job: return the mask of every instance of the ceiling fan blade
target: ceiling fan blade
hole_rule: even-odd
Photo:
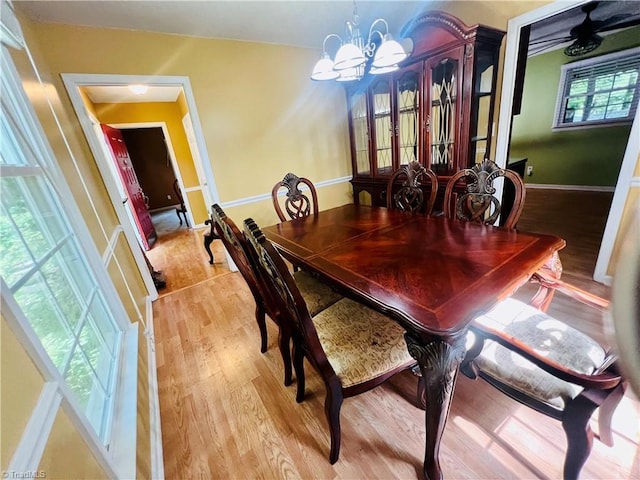
[[[550,44],[548,45],[540,45],[534,46],[530,45],[530,47],[528,51],[528,57],[542,53],[556,46],[558,44]]]
[[[613,30],[621,29],[635,26],[640,25],[640,17],[630,20],[612,24],[604,26],[598,29],[597,32],[605,32]],[[623,18],[628,18],[628,16],[624,16]]]
[[[543,39],[530,42],[529,45],[535,45],[547,43],[552,42],[560,43],[572,40],[573,37],[569,36],[565,36],[563,37],[559,37],[547,39]]]

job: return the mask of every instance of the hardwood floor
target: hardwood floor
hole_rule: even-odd
[[[416,379],[406,371],[375,390],[345,400],[342,408],[342,449],[339,461],[335,465],[328,464],[329,437],[324,411],[324,387],[312,368],[307,368],[307,398],[299,405],[295,401],[295,385],[283,387],[281,358],[277,348],[277,329],[269,322],[269,348],[265,354],[259,352],[260,337],[255,323],[253,298],[239,273],[229,272],[219,239],[213,242],[216,264],[211,266],[202,246],[202,231],[182,231],[170,240],[164,240],[148,254],[155,268],[167,273],[168,285],[153,305],[163,444],[166,479],[207,478],[225,479],[290,478],[390,479],[419,479],[424,454],[424,412],[414,405]],[[535,413],[499,393],[481,381],[471,381],[460,374],[440,453],[445,479],[561,478],[565,446],[564,434],[558,422]],[[566,276],[579,279],[585,287],[608,296],[608,289],[589,280],[600,239],[595,239],[601,224],[603,228],[608,209],[582,200],[567,200],[567,207],[554,206],[545,214],[547,193],[529,195],[519,229],[546,231],[562,227],[564,237],[572,240],[562,256]],[[615,446],[612,449],[594,441],[594,449],[582,472],[582,479],[638,479],[640,470],[639,436],[640,402],[629,391],[614,416]],[[601,318],[579,314],[558,296],[553,307],[559,314],[572,314],[574,324],[607,339]],[[590,215],[600,208],[605,219],[586,218],[577,214],[572,205],[582,206]],[[566,220],[553,221],[568,207]],[[588,233],[582,230],[588,223],[594,231]]]

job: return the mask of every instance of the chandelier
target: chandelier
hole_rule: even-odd
[[[392,39],[387,22],[381,18],[376,19],[371,25],[367,39],[365,43],[360,32],[357,8],[354,0],[354,12],[352,21],[346,21],[345,39],[336,34],[328,34],[323,41],[323,51],[320,59],[315,65],[310,79],[319,81],[328,80],[335,80],[341,82],[361,80],[367,70],[369,74],[381,74],[396,71],[399,67],[399,63],[406,59],[409,55],[400,43]],[[333,61],[327,51],[327,40],[334,38],[340,41],[340,46]],[[385,34],[375,28],[378,25],[384,26]],[[370,65],[367,63],[372,60]]]

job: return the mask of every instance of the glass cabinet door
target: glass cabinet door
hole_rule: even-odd
[[[421,145],[420,122],[419,116],[420,94],[420,71],[419,66],[407,70],[400,75],[395,84],[395,90],[397,110],[397,121],[395,133],[397,137],[399,165],[406,165],[413,161],[419,161]]]
[[[368,116],[367,111],[367,98],[366,91],[359,91],[350,95],[350,116],[352,132],[352,144],[356,175],[370,175],[371,171],[369,145]]]
[[[430,154],[430,166],[435,173],[440,175],[453,173],[456,135],[456,129],[459,105],[458,93],[459,89],[459,60],[454,58],[444,58],[429,65],[430,90],[430,110],[427,121],[429,128]]]
[[[393,168],[392,141],[392,133],[391,92],[390,81],[387,79],[382,79],[373,84],[371,89],[372,95],[372,103],[375,133],[375,155],[376,175],[387,175],[391,173]]]
[[[479,163],[490,156],[490,140],[492,132],[492,107],[495,75],[494,68],[495,58],[489,53],[484,55],[482,52],[477,54],[476,63],[476,73],[473,94],[473,103],[470,124],[471,135],[470,142],[470,161],[473,163]]]

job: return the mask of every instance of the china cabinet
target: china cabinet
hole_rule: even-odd
[[[443,192],[449,178],[460,169],[469,167],[490,155],[499,49],[505,32],[481,25],[468,27],[458,19],[444,12],[426,12],[406,25],[401,34],[403,41],[413,45],[412,54],[396,72],[380,75],[368,75],[356,85],[346,87],[347,91],[353,174],[354,202],[385,206],[386,182],[394,171],[414,160],[431,169],[438,175],[440,188]]]

